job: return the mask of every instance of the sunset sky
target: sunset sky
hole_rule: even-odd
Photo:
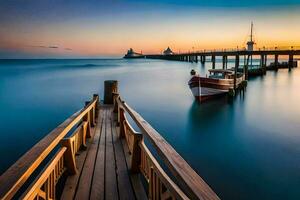
[[[300,46],[300,0],[254,0],[250,1],[234,0],[187,0],[183,1],[169,0],[147,0],[143,1],[133,0],[85,0],[0,0],[0,58],[81,58],[100,57],[121,56],[131,47],[136,51],[146,53],[159,53],[169,45],[174,51],[186,51],[194,49],[231,48],[238,46],[244,46],[250,31],[250,22],[254,22],[255,39],[258,46]]]

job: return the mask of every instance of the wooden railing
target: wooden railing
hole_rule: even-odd
[[[46,168],[36,181],[33,182],[33,183],[23,195],[20,199],[26,200],[41,199],[55,199],[56,189],[56,184],[66,169],[64,162],[64,154],[68,148],[64,147],[62,147],[54,157],[50,163],[46,167]]]
[[[123,101],[118,94],[114,94],[114,98],[115,110],[118,114],[118,123],[120,126],[120,137],[125,137],[129,149],[132,154],[135,155],[135,160],[131,160],[131,169],[133,165],[133,172],[141,172],[149,185],[149,192],[148,190],[149,199],[220,199],[213,191],[202,179],[188,164],[163,137],[134,110]],[[125,112],[130,116],[139,128],[143,136],[147,137],[155,149],[163,163],[171,173],[173,177],[169,177],[149,150],[140,135],[139,139],[134,140],[135,135],[139,135],[130,125],[126,117]]]
[[[91,127],[95,126],[97,114],[96,110],[97,110],[99,98],[98,95],[94,95],[92,101],[86,103],[85,107],[74,114],[52,131],[28,151],[0,177],[0,199],[11,199],[15,195],[28,179],[36,170],[46,158],[58,145],[61,141],[61,147],[50,162],[33,182],[23,195],[22,198],[27,199],[33,199],[37,197],[41,197],[44,199],[55,199],[55,186],[65,169],[70,174],[76,173],[75,155],[78,150],[85,147],[85,143],[86,137],[91,137]],[[62,139],[76,126],[78,126],[72,135],[66,139]]]

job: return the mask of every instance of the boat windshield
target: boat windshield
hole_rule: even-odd
[[[209,78],[222,79],[226,78],[225,77],[225,74],[221,72],[211,72],[209,76]]]

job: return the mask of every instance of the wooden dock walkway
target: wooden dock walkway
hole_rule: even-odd
[[[74,114],[51,132],[26,153],[0,177],[0,199],[75,199],[79,200],[92,199],[167,199],[219,199],[217,195],[168,143],[135,111],[123,101],[117,92],[117,82],[109,81],[105,86],[104,104],[100,104],[98,95],[94,95],[92,100],[86,103],[85,107]],[[148,148],[144,141],[145,136],[159,156],[158,160]],[[133,129],[129,122],[128,117],[139,127],[139,132]]]
[[[135,199],[135,194],[131,184],[124,152],[121,139],[117,135],[117,129],[113,113],[112,112],[113,106],[103,106],[99,111],[99,116],[97,124],[93,131],[94,131],[93,136],[87,144],[87,149],[79,153],[77,157],[77,165],[78,173],[67,178],[61,198],[62,199]]]

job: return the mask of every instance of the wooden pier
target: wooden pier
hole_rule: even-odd
[[[99,101],[99,95],[94,95],[92,100],[86,103],[85,107],[74,114],[35,145],[26,153],[0,177],[0,199],[130,199],[219,199],[215,193],[162,136],[134,110],[122,100],[118,92],[117,81],[105,81],[105,87],[104,104]],[[129,117],[139,128],[139,132],[133,129],[128,119]],[[151,144],[152,148],[145,144],[145,139]],[[156,151],[154,155],[152,151]]]
[[[174,53],[170,55],[163,55],[159,54],[149,55],[145,55],[145,58],[156,59],[172,60],[176,61],[195,62],[199,62],[199,61],[203,64],[208,61],[207,57],[209,57],[209,60],[212,64],[212,69],[215,69],[216,65],[216,58],[218,57],[222,59],[222,68],[227,70],[228,62],[228,56],[236,60],[236,63],[240,63],[241,57],[242,57],[244,61],[243,66],[245,69],[246,80],[248,77],[248,72],[251,72],[249,67],[252,66],[252,56],[260,56],[260,65],[253,70],[255,74],[264,74],[267,69],[267,61],[270,56],[274,56],[274,66],[272,66],[272,70],[276,70],[281,67],[278,59],[279,56],[287,56],[288,58],[287,66],[290,71],[295,66],[294,61],[294,57],[300,54],[300,47],[292,47],[290,48],[263,48],[256,50],[251,51],[244,49],[238,50],[240,49],[231,49],[209,50],[202,50],[193,52],[179,53]]]

